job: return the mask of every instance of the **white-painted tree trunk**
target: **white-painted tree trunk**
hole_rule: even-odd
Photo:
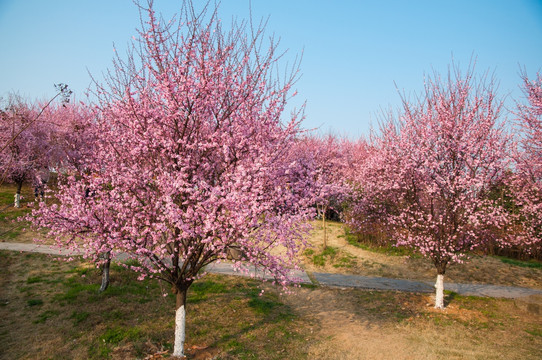
[[[177,356],[181,357],[184,356],[185,329],[185,321],[186,317],[185,306],[181,305],[176,311],[175,326],[175,339],[173,356]]]
[[[437,280],[435,284],[436,292],[435,304],[435,308],[440,309],[444,309],[444,287],[443,283],[444,275],[440,274],[437,275]]]
[[[20,194],[18,193],[16,193],[15,196],[14,206],[17,208],[20,208]]]

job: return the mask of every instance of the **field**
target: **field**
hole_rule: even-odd
[[[433,308],[431,295],[383,291],[326,288],[312,285],[292,288],[290,294],[282,294],[278,289],[254,280],[226,276],[208,275],[190,287],[187,311],[187,348],[190,359],[539,359],[542,346],[542,297],[514,300],[468,297],[447,293],[447,309],[439,312]],[[0,359],[165,359],[171,354],[174,328],[174,299],[169,288],[163,284],[152,280],[137,281],[136,276],[118,265],[112,268],[110,289],[99,294],[100,271],[81,259],[71,262],[44,255],[0,251]],[[330,248],[322,250],[322,231],[317,223],[309,240],[315,247],[305,252],[303,263],[308,271],[335,272],[417,279],[433,279],[434,273],[429,263],[416,256],[408,256],[392,249],[375,249],[355,244],[338,223],[331,223],[328,230]],[[446,281],[487,283],[542,288],[542,267],[539,263],[521,262],[492,257],[476,257],[467,263],[450,268]],[[6,208],[0,219],[0,241],[27,242],[39,235],[26,232],[10,221],[26,211]],[[2,203],[7,205],[11,199],[4,190],[1,195]],[[261,288],[265,290],[263,297],[258,295]]]

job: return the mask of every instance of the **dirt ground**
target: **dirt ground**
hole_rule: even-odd
[[[490,299],[485,304],[483,300],[474,303],[455,301],[450,302],[444,311],[435,310],[432,305],[431,295],[380,292],[376,297],[368,291],[353,289],[331,289],[319,288],[314,290],[300,289],[282,299],[307,319],[313,320],[318,325],[314,330],[314,337],[321,340],[311,345],[308,350],[308,359],[352,360],[376,359],[537,359],[542,341],[541,336],[530,336],[525,331],[525,327],[541,330],[542,322],[540,315],[519,309],[514,301]]]

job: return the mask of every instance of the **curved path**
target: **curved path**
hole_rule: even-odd
[[[423,292],[430,293],[434,291],[433,285],[429,282],[387,278],[340,274],[321,273],[315,272],[309,275],[303,271],[295,271],[291,274],[302,281],[300,283],[345,288],[357,288],[381,290],[393,290],[411,292]],[[542,295],[542,290],[518,287],[502,286],[483,284],[471,284],[445,283],[445,288],[461,295],[506,298],[514,299],[534,295]],[[64,256],[76,256],[82,254],[53,246],[22,243],[14,243],[0,242],[0,250],[7,250],[23,252],[32,252]],[[206,270],[211,273],[242,276],[259,276],[269,278],[266,274],[254,269],[247,273],[241,273],[234,270],[232,264],[225,262],[209,265]],[[128,257],[120,255],[120,260]]]

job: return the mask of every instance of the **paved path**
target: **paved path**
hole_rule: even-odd
[[[370,277],[355,275],[334,274],[326,273],[313,273],[315,280],[322,285],[337,287],[348,287],[383,290],[396,290],[410,292],[422,292],[431,293],[435,291],[434,284],[428,281],[418,281],[377,277]],[[542,295],[542,290],[528,288],[482,284],[467,284],[444,282],[445,290],[452,291],[461,295],[474,296],[479,296],[514,299],[532,295]]]
[[[370,277],[353,275],[322,273],[312,273],[314,283],[304,271],[296,271],[291,273],[303,283],[334,287],[349,288],[358,288],[382,290],[394,290],[410,292],[423,292],[430,293],[434,291],[433,283],[424,281],[417,281],[376,277]],[[453,291],[461,295],[483,296],[488,297],[509,298],[514,299],[534,295],[542,295],[542,290],[518,287],[503,286],[480,284],[471,284],[445,283],[445,289]],[[71,252],[52,246],[23,243],[12,243],[0,242],[0,250],[6,250],[26,252],[35,252],[53,255],[70,256],[81,255],[76,252]],[[234,270],[232,264],[227,262],[210,264],[207,268],[207,272],[222,274],[252,277],[256,275],[271,279],[271,277],[255,269],[247,273],[239,272]]]

